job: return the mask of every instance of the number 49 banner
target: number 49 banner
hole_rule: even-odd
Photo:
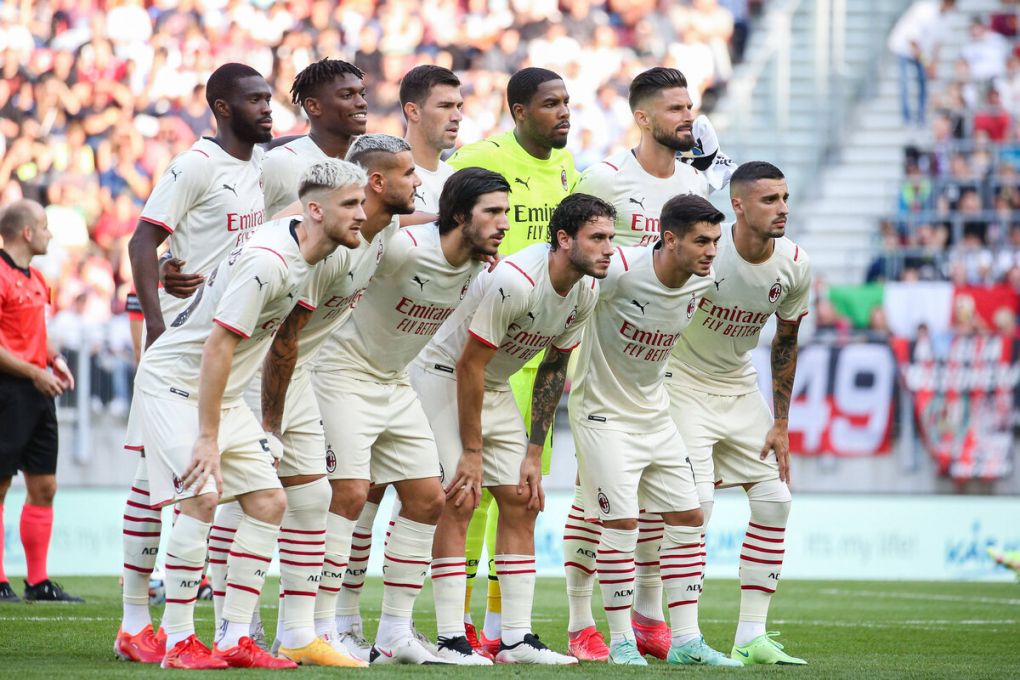
[[[1014,432],[1020,386],[1020,344],[1013,338],[991,334],[914,340],[895,338],[888,343],[867,343],[842,345],[808,344],[800,347],[789,425],[791,452],[801,455],[872,456],[888,454],[891,450],[897,388],[910,398],[919,441],[937,464],[940,474],[957,480],[1002,478],[1012,473]],[[761,390],[771,405],[771,384],[768,347],[760,347],[753,354]]]
[[[888,345],[879,343],[863,343],[838,346],[819,344],[802,345],[799,350],[795,383],[790,409],[789,431],[791,452],[808,456],[827,454],[845,457],[863,457],[890,453],[897,369],[895,358]],[[753,362],[758,371],[759,386],[771,406],[771,374],[769,366],[769,349],[765,347],[754,350]]]

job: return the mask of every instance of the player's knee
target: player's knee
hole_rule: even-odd
[[[212,492],[207,493],[181,501],[181,509],[183,513],[204,522],[211,522],[214,516],[219,500],[219,494]]]
[[[360,514],[369,497],[369,487],[367,483],[359,483],[359,480],[340,480],[332,482],[332,495],[328,512],[350,518],[357,518]]]
[[[52,505],[57,489],[57,484],[55,475],[33,475],[27,476],[26,483],[26,499],[29,504],[37,506],[47,507]]]
[[[8,476],[0,477],[0,504],[3,504],[7,493],[11,485],[12,481],[12,477]]]
[[[681,526],[698,527],[704,525],[704,514],[700,506],[690,510],[679,512],[664,513],[665,524]]]
[[[747,492],[752,518],[768,526],[785,526],[789,515],[792,499],[788,486],[779,479],[775,479],[756,483],[748,488]]]
[[[623,531],[632,531],[638,528],[638,522],[636,518],[631,519],[603,520],[602,528]]]
[[[476,510],[473,506],[466,502],[458,506],[452,501],[446,502],[444,493],[444,504],[441,510],[441,516],[444,522],[448,521],[452,522],[461,527],[465,532]]]

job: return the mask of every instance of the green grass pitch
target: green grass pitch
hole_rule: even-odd
[[[485,675],[497,678],[533,678],[660,677],[669,674],[695,674],[700,677],[749,675],[774,677],[891,679],[908,678],[1020,678],[1020,585],[1009,583],[821,582],[791,581],[784,583],[771,608],[769,630],[779,630],[789,653],[809,660],[809,667],[758,667],[739,670],[672,667],[654,660],[647,670],[587,663],[571,668],[507,666],[473,670],[450,667],[388,667],[353,671],[307,667],[288,673],[307,678],[323,678],[352,673],[374,678],[467,678]],[[84,677],[135,678],[165,677],[170,671],[115,661],[111,647],[120,618],[120,598],[116,577],[64,578],[61,582],[71,592],[87,598],[82,605],[0,604],[0,676],[19,679]],[[732,642],[739,595],[735,580],[709,580],[701,606],[702,628],[710,645],[728,653]],[[566,602],[563,579],[539,579],[534,614],[534,629],[552,648],[565,652]],[[381,593],[379,579],[369,579],[363,600],[369,623],[377,617]],[[212,603],[202,602],[196,611],[200,638],[212,642]],[[430,615],[431,595],[427,586],[419,601],[418,627],[431,635],[436,631]],[[276,624],[275,597],[265,595],[262,612],[270,639]],[[229,670],[230,677],[278,676],[281,672]],[[475,592],[476,618],[480,622],[484,592]],[[266,588],[267,593],[276,593],[275,581]]]

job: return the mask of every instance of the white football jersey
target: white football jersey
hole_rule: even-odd
[[[702,295],[713,287],[714,277],[692,275],[681,288],[669,288],[662,284],[653,268],[654,248],[634,246],[616,249],[607,278],[600,281],[599,299],[592,318],[584,330],[569,399],[571,420],[589,427],[637,432],[655,431],[670,424],[669,399],[663,381],[669,356],[682,331],[691,322]]]
[[[497,351],[485,369],[485,388],[491,390],[509,390],[508,378],[549,346],[561,351],[570,351],[578,345],[584,325],[593,311],[598,295],[598,282],[586,275],[564,296],[560,296],[551,285],[548,268],[550,245],[539,242],[502,259],[493,272],[483,270],[475,279],[462,302],[416,359],[426,371],[452,376],[469,335]]]
[[[751,352],[757,345],[761,329],[774,313],[780,322],[797,322],[807,313],[811,281],[810,264],[806,253],[787,237],[776,239],[774,252],[768,260],[759,264],[749,264],[737,253],[732,236],[733,225],[724,225],[715,261],[713,286],[700,301],[694,318],[677,343],[668,367],[667,379],[683,385],[692,385],[704,392],[720,395],[743,395],[757,390],[757,374],[751,361]]]
[[[186,261],[185,270],[190,273],[208,275],[228,253],[244,244],[264,221],[264,202],[261,181],[264,151],[256,145],[248,162],[236,159],[210,138],[201,138],[188,150],[175,157],[153,189],[141,213],[141,219],[162,227],[170,233],[169,248],[175,257]],[[160,289],[160,301],[164,317],[168,324],[190,301],[170,296]]]
[[[452,314],[467,292],[472,278],[482,269],[482,263],[472,259],[457,267],[450,266],[442,250],[437,224],[424,224],[401,229],[388,244],[375,275],[349,320],[334,335],[338,347],[334,367],[357,379],[408,384],[407,366]]]
[[[186,309],[180,313],[143,355],[136,378],[136,387],[156,396],[168,391],[197,401],[203,347],[215,322],[242,337],[235,351],[222,403],[223,408],[243,404],[243,394],[259,370],[277,329],[295,306],[314,269],[301,255],[294,230],[299,220],[285,219],[269,222],[243,247],[232,251],[207,278]]]
[[[266,154],[263,164],[263,185],[266,215],[271,218],[298,199],[298,186],[302,173],[310,166],[328,157],[309,136],[305,135],[291,141],[286,144],[272,149]]]
[[[439,200],[445,182],[456,170],[445,162],[440,160],[436,171],[430,171],[416,165],[416,173],[422,182],[415,192],[415,209],[424,212],[438,214]]]
[[[617,213],[614,243],[621,246],[650,245],[659,240],[659,222],[663,205],[672,197],[683,194],[692,194],[707,198],[711,191],[708,180],[703,173],[677,160],[675,164],[674,174],[668,178],[659,178],[645,172],[631,149],[619,152],[588,168],[581,177],[574,191],[593,195],[613,205]]]
[[[330,270],[320,279],[316,277],[315,290],[310,289],[309,297],[314,299],[315,310],[300,334],[297,367],[302,369],[306,365],[314,370],[332,371],[346,350],[338,344],[337,329],[347,322],[352,311],[359,303],[393,237],[400,231],[399,216],[395,215],[390,223],[369,242],[362,237],[358,248],[350,252],[351,262],[345,275],[337,275],[340,262],[330,264]]]

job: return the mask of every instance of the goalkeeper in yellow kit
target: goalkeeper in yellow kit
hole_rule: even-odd
[[[565,149],[570,126],[569,97],[562,77],[548,69],[529,67],[516,72],[509,80],[507,88],[508,105],[515,124],[514,129],[462,147],[448,161],[453,168],[480,167],[502,174],[511,186],[509,221],[510,227],[500,247],[500,254],[508,255],[532,244],[549,241],[548,226],[550,217],[560,201],[572,192],[578,178],[571,153]],[[478,637],[470,615],[472,587],[483,544],[488,543],[490,557],[494,552],[498,508],[486,490],[468,528],[466,547],[468,583],[465,605],[465,620],[468,639],[476,649],[493,654],[499,649],[501,594],[491,557],[489,563],[487,610],[482,636]],[[510,379],[510,384],[526,425],[530,426],[532,388],[541,358],[541,353]],[[549,474],[552,429],[543,450],[542,473]]]

